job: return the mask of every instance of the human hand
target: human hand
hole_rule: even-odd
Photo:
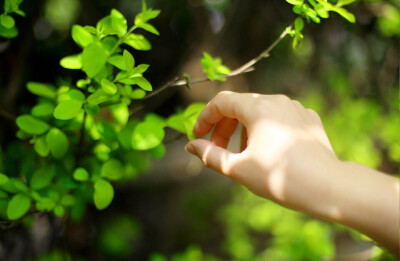
[[[311,196],[316,189],[310,185],[317,185],[322,179],[319,174],[309,170],[321,164],[332,165],[338,161],[327,137],[320,119],[316,112],[305,108],[298,102],[281,95],[242,94],[230,92],[222,92],[212,99],[200,115],[194,130],[195,136],[202,136],[206,134],[215,126],[211,136],[211,142],[206,140],[195,140],[188,143],[186,149],[200,158],[205,165],[244,185],[259,196],[275,200],[284,205],[294,208],[300,208],[298,200],[306,200],[303,195]],[[238,122],[242,123],[244,127],[242,135],[242,153],[233,153],[225,149],[237,126]],[[308,193],[304,193],[304,190],[312,190]]]

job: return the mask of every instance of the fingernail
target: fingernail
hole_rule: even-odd
[[[195,154],[195,150],[194,146],[190,143],[189,143],[185,146],[185,150],[190,153],[193,154]]]

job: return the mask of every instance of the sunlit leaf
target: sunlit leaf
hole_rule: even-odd
[[[59,159],[63,157],[66,153],[68,151],[69,143],[68,139],[64,133],[60,130],[56,128],[52,128],[48,133],[46,137],[46,140],[48,145],[50,149],[50,151],[54,158]]]
[[[94,185],[94,192],[93,197],[96,208],[100,210],[104,209],[109,206],[109,205],[112,201],[114,196],[114,190],[111,184],[107,181],[103,179],[98,179]]]
[[[134,130],[132,136],[132,148],[138,150],[147,150],[155,147],[159,145],[162,141],[165,135],[164,129],[159,124],[152,122],[142,122],[137,125]]]
[[[56,119],[65,120],[73,119],[75,117],[82,111],[82,105],[83,105],[82,101],[74,100],[66,100],[57,105],[57,106],[54,111],[54,116]]]
[[[49,129],[49,125],[45,122],[37,119],[33,117],[30,115],[22,115],[17,118],[16,121],[17,124],[20,129],[27,133],[37,135],[43,134],[45,132]]]
[[[29,209],[30,208],[31,200],[27,195],[21,193],[13,196],[11,200],[9,201],[7,209],[7,215],[10,220],[15,220],[21,217],[26,214],[26,213]]]

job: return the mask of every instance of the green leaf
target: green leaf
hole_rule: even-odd
[[[101,176],[106,178],[110,180],[119,180],[124,176],[125,172],[124,166],[122,164],[119,160],[115,159],[109,159],[109,160],[105,162],[102,166],[101,171]]]
[[[116,93],[117,91],[118,90],[116,85],[112,82],[106,79],[102,79],[101,82],[101,86],[105,93],[112,95]]]
[[[186,133],[186,129],[184,123],[184,116],[182,112],[178,112],[178,113],[171,115],[167,120],[167,126],[180,132],[185,133]]]
[[[12,179],[10,179],[10,180],[15,188],[17,189],[17,191],[27,192],[28,190],[28,188],[25,182],[20,179],[14,178]]]
[[[96,208],[100,210],[104,209],[109,206],[109,205],[112,201],[114,196],[114,190],[111,184],[107,181],[103,179],[98,179],[94,185],[94,192],[93,197]]]
[[[9,179],[5,174],[1,173],[0,174],[0,185],[2,185],[8,182],[9,180]]]
[[[128,73],[129,74],[133,71],[135,63],[135,61],[133,57],[130,53],[129,51],[125,50],[123,52],[123,57],[125,62],[125,66],[126,70]]]
[[[16,120],[16,122],[19,128],[25,132],[30,134],[37,135],[43,134],[45,132],[49,129],[49,125],[46,122],[39,120],[35,118],[30,115],[21,115],[23,116],[19,116]]]
[[[304,0],[287,0],[285,1],[293,5],[297,5],[295,6],[303,4]]]
[[[37,201],[36,206],[37,209],[41,211],[50,211],[55,207],[55,203],[53,199],[47,198],[41,198],[41,199]]]
[[[54,209],[54,214],[59,217],[62,217],[63,216],[65,212],[65,208],[61,205],[57,205]]]
[[[0,22],[0,36],[7,38],[16,38],[14,37],[18,36],[18,30],[15,26],[11,28],[8,28],[4,27]]]
[[[102,89],[98,89],[97,91],[92,94],[88,97],[87,101],[92,104],[97,105],[101,103],[109,100],[112,96],[108,94]]]
[[[127,105],[122,104],[112,105],[111,109],[113,117],[115,118],[118,123],[124,126],[127,124],[129,117],[129,109]]]
[[[135,84],[142,88],[143,90],[148,91],[152,91],[152,87],[150,83],[143,77],[137,77],[129,79],[130,80],[130,84]]]
[[[122,70],[126,70],[126,66],[124,57],[121,55],[114,55],[108,59],[108,63],[112,64],[113,65],[119,69]]]
[[[155,147],[159,145],[162,141],[165,135],[164,129],[158,124],[154,122],[142,122],[137,125],[134,130],[132,136],[132,148],[136,150],[147,150]]]
[[[22,2],[22,0],[5,0],[4,3],[4,10],[6,13],[10,13],[19,11],[19,6]]]
[[[355,19],[356,21],[354,14],[351,13],[345,9],[340,7],[335,7],[331,9],[332,11],[336,12],[347,20],[352,23],[355,23]]]
[[[60,65],[65,68],[68,69],[81,69],[82,67],[82,54],[75,54],[77,55],[73,55],[65,57],[60,60]]]
[[[30,197],[24,194],[20,193],[13,196],[13,197],[8,204],[7,211],[7,215],[10,220],[14,220],[18,219],[24,215],[26,214],[30,207],[31,201]]]
[[[61,201],[60,201],[62,205],[67,206],[73,206],[76,202],[76,198],[74,196],[70,195],[67,194],[62,197]]]
[[[154,148],[147,151],[150,155],[151,156],[154,158],[161,158],[165,155],[166,151],[165,145],[161,143],[161,144]]]
[[[143,35],[139,34],[135,34],[131,33],[125,38],[124,43],[132,47],[137,50],[140,50],[145,51],[150,50],[152,46],[151,45],[150,43]]]
[[[222,62],[221,58],[216,57],[216,58],[212,57],[211,55],[206,52],[203,52],[203,59],[202,57],[201,62],[203,69],[203,70],[211,81],[216,80],[222,81],[226,81],[226,77],[222,77],[222,76],[230,73],[230,69],[226,66],[223,65]]]
[[[90,32],[89,32],[83,27],[79,25],[73,25],[72,28],[72,33],[71,31],[72,38],[79,46],[84,47],[85,47],[90,44],[93,43],[94,38]]]
[[[84,93],[79,90],[75,89],[73,89],[69,91],[68,94],[71,99],[74,100],[82,102],[82,103],[85,102],[85,97]]]
[[[3,15],[5,14],[1,15],[0,16],[0,21],[1,25],[2,25],[6,28],[10,29],[10,28],[14,27],[15,23],[15,22],[14,18],[8,15]]]
[[[38,155],[45,157],[49,155],[50,149],[47,143],[45,136],[41,136],[37,138],[35,143],[34,148]]]
[[[153,26],[152,25],[147,23],[145,23],[137,25],[137,27],[141,28],[147,31],[156,35],[159,35],[159,33],[157,29]]]
[[[72,119],[78,115],[82,110],[82,105],[83,105],[82,101],[74,100],[66,100],[57,105],[57,106],[54,111],[54,114],[53,114],[56,119],[64,120],[68,120]]]
[[[27,85],[27,89],[33,94],[43,97],[53,99],[56,97],[56,89],[52,86],[51,85],[37,82],[28,82]]]
[[[91,104],[87,104],[86,103],[85,108],[86,111],[89,115],[94,116],[98,115],[100,111],[100,107],[97,105]]]
[[[105,50],[102,45],[98,42],[94,42],[85,47],[82,54],[82,62],[83,66],[82,67],[83,71],[85,71],[89,78],[92,78],[98,73],[102,70],[107,60],[107,54]]]
[[[96,27],[98,32],[101,36],[114,35],[118,35],[119,37],[123,37],[123,36],[127,31],[127,22],[124,16],[119,12],[115,9],[113,9],[110,15],[105,17],[98,22]]]
[[[146,96],[146,92],[144,90],[140,89],[134,89],[130,95],[129,96],[130,98],[135,99],[141,99]]]
[[[47,118],[53,115],[54,108],[55,108],[53,104],[48,102],[43,102],[45,103],[40,103],[33,107],[31,112],[33,116]]]
[[[49,186],[50,185],[53,178],[55,176],[56,170],[54,165],[45,165],[34,172],[30,182],[30,185],[32,189],[37,190],[42,189]]]
[[[316,12],[320,17],[324,18],[328,18],[329,16],[328,10],[325,9],[324,5],[320,4],[318,4],[318,6],[317,4],[315,8],[314,8]]]
[[[73,176],[73,178],[78,181],[87,181],[89,178],[89,174],[87,170],[83,168],[78,168],[74,171]]]
[[[63,157],[66,153],[68,151],[69,143],[68,139],[64,133],[60,130],[56,128],[52,128],[48,133],[46,137],[46,140],[49,147],[51,153],[55,159],[59,159]]]
[[[294,26],[296,32],[301,32],[303,30],[304,26],[304,22],[302,18],[299,17],[295,19]]]

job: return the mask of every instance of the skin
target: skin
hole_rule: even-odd
[[[398,179],[358,164],[339,160],[334,152],[318,115],[315,111],[303,107],[299,102],[282,95],[263,95],[247,93],[221,92],[209,102],[200,115],[193,132],[197,136],[202,136],[212,131],[211,140],[197,139],[188,143],[185,149],[200,158],[204,165],[220,173],[245,186],[257,195],[276,202],[286,207],[307,213],[320,218],[342,224],[357,230],[373,239],[381,246],[398,255],[399,251],[399,229],[400,183]],[[240,153],[234,153],[226,149],[230,139],[240,121],[243,125]]]

